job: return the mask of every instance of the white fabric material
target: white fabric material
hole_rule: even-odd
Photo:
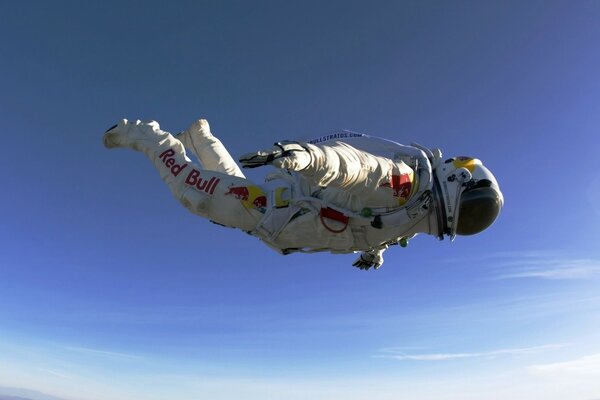
[[[398,209],[397,198],[390,187],[385,186],[392,174],[414,172],[401,160],[396,161],[359,150],[343,142],[331,143],[327,145],[307,145],[311,163],[297,164],[298,173],[281,172],[290,202],[289,207],[275,208],[274,196],[265,189],[254,185],[246,179],[220,141],[212,135],[206,121],[199,120],[177,138],[162,130],[157,122],[123,121],[104,136],[106,147],[128,147],[146,154],[176,198],[192,212],[221,224],[239,228],[254,234],[274,249],[284,253],[291,251],[327,251],[338,253],[368,251],[376,264],[387,244],[399,238],[429,231],[427,213],[408,214],[404,209],[401,218],[392,219],[399,224],[385,224],[381,229],[371,226],[370,220],[357,216],[362,207],[383,207],[392,210]],[[331,206],[354,212],[348,224],[319,215],[321,208]],[[198,157],[204,168],[195,165],[186,155],[186,147],[190,148]],[[422,186],[419,191],[412,194],[413,198],[427,188]]]
[[[184,146],[196,156],[205,169],[220,172],[229,175],[245,178],[243,173],[219,139],[212,135],[208,121],[204,119],[196,120],[189,128],[175,137],[182,142]]]
[[[263,214],[254,209],[247,207],[240,201],[239,196],[232,195],[232,188],[247,187],[252,183],[238,176],[234,176],[215,171],[203,169],[194,163],[187,157],[185,148],[181,142],[169,133],[160,129],[159,123],[153,121],[147,122],[122,120],[117,127],[109,131],[104,137],[104,143],[108,148],[123,147],[128,147],[134,150],[143,152],[155,166],[163,180],[170,189],[175,198],[191,212],[223,225],[240,228],[246,231],[253,230]],[[223,156],[223,149],[218,151],[218,155]]]
[[[390,186],[393,176],[405,175],[414,176],[414,171],[402,160],[395,161],[359,150],[344,142],[335,141],[324,145],[301,144],[308,150],[304,152],[294,152],[290,156],[278,159],[273,162],[274,166],[280,167],[296,172],[303,177],[308,184],[313,187],[311,193],[320,188],[318,196],[326,203],[358,212],[365,207],[387,207],[391,208],[400,206],[399,199],[393,195],[394,190]]]
[[[392,175],[406,174],[410,175],[415,172],[401,159],[413,160],[422,156],[422,151],[404,146],[408,151],[397,155],[397,161],[371,154],[355,148],[344,142],[333,141],[323,145],[302,144],[308,151],[296,152],[275,161],[285,160],[275,165],[281,165],[294,172],[298,178],[294,185],[295,206],[304,214],[293,219],[282,229],[277,229],[278,235],[264,235],[260,237],[275,248],[284,249],[301,248],[314,251],[350,252],[364,250],[375,252],[380,255],[388,242],[421,232],[431,232],[430,209],[418,206],[410,206],[411,212],[407,212],[408,208],[399,208],[398,199],[389,185]],[[340,232],[331,232],[343,229],[343,224],[337,221],[321,218],[320,212],[321,207],[332,207],[346,211],[354,215],[348,227]],[[361,218],[356,214],[366,207],[390,210],[389,214],[381,218],[385,222],[382,228],[378,229],[370,225],[370,220]],[[412,198],[419,196],[423,191],[430,188],[429,181],[413,191]],[[275,217],[268,214],[261,224],[265,226],[274,225],[270,219]],[[426,170],[423,176],[431,176],[430,166],[428,162],[420,166]]]
[[[355,261],[352,265],[362,270],[368,270],[372,267],[377,270],[384,262],[383,256],[383,252],[387,249],[387,245],[386,247],[367,252],[361,253],[359,257]]]

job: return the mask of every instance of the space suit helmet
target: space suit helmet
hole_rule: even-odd
[[[452,239],[457,235],[471,235],[479,233],[489,227],[497,218],[503,206],[504,199],[494,175],[477,159],[469,157],[453,157],[438,165],[435,169],[434,177],[437,206],[438,222],[440,229],[440,236],[447,235]]]

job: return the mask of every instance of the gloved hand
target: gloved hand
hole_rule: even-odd
[[[272,165],[278,168],[288,169],[298,171],[307,167],[311,161],[311,156],[309,151],[298,142],[290,141],[276,142],[271,149],[263,150],[244,154],[238,159],[243,168],[254,168],[266,165]]]
[[[362,252],[352,265],[362,270],[369,270],[372,266],[376,270],[382,265],[384,261],[382,256],[384,250],[375,250],[368,252]]]

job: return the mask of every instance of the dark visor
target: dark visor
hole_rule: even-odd
[[[456,234],[461,235],[472,235],[481,232],[491,225],[499,215],[502,204],[500,196],[496,190],[490,186],[480,186],[465,190],[462,194],[461,193]]]

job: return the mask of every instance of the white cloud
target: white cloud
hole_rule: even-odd
[[[38,368],[40,371],[45,372],[55,377],[57,377],[67,379],[71,379],[71,376],[62,372],[46,368]]]
[[[536,260],[528,260],[516,265],[512,265],[504,268],[496,278],[501,279],[530,278],[555,279],[588,279],[600,276],[600,261],[583,259],[565,260],[550,260],[538,259]]]
[[[0,386],[0,396],[11,396],[11,398],[27,399],[36,400],[65,400],[65,399],[52,396],[43,393],[38,391],[21,388]]]
[[[561,280],[586,279],[600,278],[600,260],[588,258],[572,258],[561,256],[560,254],[546,251],[534,251],[510,251],[491,253],[474,259],[462,258],[446,259],[447,262],[485,266],[491,269],[494,274],[492,279],[507,279],[530,278]]]
[[[495,279],[507,279],[532,278],[562,280],[579,279],[590,279],[600,277],[600,260],[581,258],[570,258],[558,257],[554,254],[550,253],[536,252],[501,253],[491,256],[491,263],[496,273]]]
[[[385,349],[381,351],[389,354],[381,354],[374,356],[380,358],[389,358],[402,361],[442,361],[458,359],[475,358],[492,358],[504,355],[523,355],[541,352],[568,346],[565,344],[551,344],[547,345],[521,348],[502,349],[482,352],[448,353],[408,354],[392,349]]]
[[[600,376],[600,353],[581,357],[577,359],[563,362],[534,365],[528,367],[528,371],[533,374],[539,376],[551,377],[580,376],[578,377]]]
[[[110,351],[95,349],[81,347],[71,346],[65,346],[64,349],[74,352],[100,356],[112,358],[124,359],[135,360],[143,359],[143,357],[137,355],[119,352]]]

